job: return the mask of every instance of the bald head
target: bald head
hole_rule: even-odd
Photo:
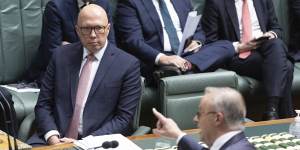
[[[90,4],[86,6],[82,9],[81,10],[78,17],[77,24],[77,25],[81,25],[82,20],[84,19],[88,19],[92,17],[94,18],[98,18],[98,19],[102,20],[103,23],[108,24],[108,20],[107,15],[105,11],[102,7],[95,4]]]
[[[95,53],[99,51],[104,47],[107,40],[107,37],[109,33],[110,27],[110,25],[108,21],[107,15],[105,11],[102,7],[99,6],[94,4],[92,4],[85,6],[80,12],[78,18],[76,27],[76,31],[78,35],[83,46],[91,53]]]

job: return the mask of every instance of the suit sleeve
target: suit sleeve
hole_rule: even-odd
[[[119,37],[118,36],[118,41],[122,48],[126,49],[127,50],[131,53],[136,56],[141,60],[145,61],[145,62],[153,64],[155,63],[155,59],[160,52],[161,51],[153,48],[145,42],[142,26],[142,25],[139,20],[138,15],[135,4],[131,2],[129,1],[131,0],[122,0],[118,2],[117,9],[116,29]]]
[[[182,137],[178,144],[178,150],[208,150],[208,149],[203,147],[199,144],[198,143],[196,140],[187,135],[186,135]]]
[[[63,38],[62,23],[60,13],[59,15],[57,7],[55,3],[51,1],[49,1],[46,6],[43,17],[43,21],[41,39],[39,49],[40,53],[44,56],[43,58],[48,60],[44,60],[44,63],[45,61],[47,65],[50,59],[54,49],[58,47],[62,44]]]
[[[134,63],[133,63],[127,71],[126,74],[123,79],[123,82],[121,90],[119,97],[119,102],[116,110],[115,115],[111,120],[106,123],[100,128],[91,134],[94,135],[100,135],[116,133],[126,133],[132,122],[141,94],[141,82],[140,75],[139,62],[135,59]]]
[[[217,6],[213,0],[209,0],[207,1],[206,1],[202,17],[201,21],[202,27],[206,35],[206,43],[214,42],[215,41],[219,40],[218,31],[219,30],[218,23],[219,17],[218,10]]]
[[[267,13],[268,11],[267,29],[268,31],[272,31],[276,33],[278,37],[278,38],[282,38],[282,30],[278,22],[278,21],[274,7],[273,1],[271,0],[267,0]]]
[[[40,92],[37,103],[35,107],[35,115],[37,123],[38,131],[39,136],[44,136],[48,131],[53,130],[58,130],[58,129],[55,122],[54,117],[52,112],[54,108],[54,90],[55,70],[56,66],[55,61],[55,54],[53,54],[53,56],[49,64],[41,84]]]

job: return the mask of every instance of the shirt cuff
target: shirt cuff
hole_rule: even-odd
[[[156,56],[155,60],[155,64],[158,65],[159,64],[159,60],[161,56],[166,55],[162,53],[160,53]]]
[[[176,144],[177,145],[178,145],[180,140],[181,140],[183,136],[188,135],[186,133],[182,133],[177,137]]]
[[[235,50],[236,53],[240,53],[239,52],[238,48],[239,42],[233,42],[233,46]]]
[[[58,131],[56,130],[51,130],[47,132],[44,136],[45,141],[47,142],[50,137],[56,135],[59,137],[60,137],[60,135]]]
[[[273,34],[275,38],[278,38],[277,34],[275,33],[277,32],[271,31],[267,31],[272,34]]]

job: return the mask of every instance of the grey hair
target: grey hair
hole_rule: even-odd
[[[224,115],[225,121],[228,127],[232,130],[239,130],[239,129],[243,130],[244,128],[242,124],[243,121],[244,123],[244,119],[246,116],[246,109],[242,95],[237,91],[231,88],[227,87],[223,87],[219,88],[215,87],[207,87],[205,90],[205,94],[211,94],[212,101],[213,101],[212,105],[216,110],[218,112],[222,112]]]

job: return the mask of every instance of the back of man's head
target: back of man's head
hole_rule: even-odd
[[[225,87],[219,88],[209,87],[205,89],[205,94],[207,94],[211,95],[212,101],[211,105],[214,107],[217,112],[222,112],[224,115],[224,119],[227,125],[230,130],[234,130],[243,129],[243,127],[241,123],[243,122],[246,115],[246,109],[243,98],[239,92],[231,88]]]

